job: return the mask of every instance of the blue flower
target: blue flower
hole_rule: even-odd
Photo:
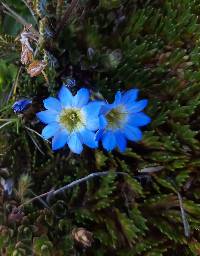
[[[44,100],[44,106],[47,110],[37,113],[37,117],[44,123],[48,125],[42,130],[42,136],[46,139],[53,137],[52,142],[52,149],[55,150],[63,148],[67,143],[72,152],[79,154],[82,152],[83,148],[82,144],[84,144],[91,148],[95,148],[99,145],[95,139],[95,133],[99,128],[99,113],[102,103],[95,101],[88,102],[90,97],[88,89],[83,88],[79,90],[75,96],[72,95],[69,89],[64,86],[63,85],[60,91],[59,90],[58,98],[50,97]]]
[[[109,151],[113,150],[117,146],[121,152],[125,151],[127,144],[127,139],[136,142],[142,140],[142,133],[140,127],[148,124],[152,120],[146,115],[141,111],[147,106],[148,102],[146,99],[140,100],[141,101],[136,101],[138,94],[138,89],[131,89],[125,93],[117,92],[115,96],[115,101],[111,104],[106,103],[102,106],[100,118],[100,128],[96,134],[96,140],[98,141],[101,139],[104,148]]]
[[[22,99],[18,101],[17,101],[13,104],[12,108],[15,113],[19,113],[22,112],[27,109],[27,108],[32,102],[32,100],[28,99]]]

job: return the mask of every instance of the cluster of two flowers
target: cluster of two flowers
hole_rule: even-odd
[[[71,151],[80,155],[83,149],[83,144],[91,148],[97,148],[100,140],[104,148],[109,151],[113,150],[116,146],[122,152],[124,152],[127,146],[127,139],[136,142],[142,140],[142,133],[139,127],[146,125],[150,122],[150,118],[146,114],[142,112],[147,105],[148,101],[145,99],[137,101],[138,91],[137,89],[132,89],[124,93],[118,92],[116,93],[114,102],[110,104],[104,101],[90,101],[90,97],[89,90],[85,88],[81,88],[74,97],[69,89],[64,86],[63,85],[58,94],[58,98],[50,97],[44,100],[44,107],[47,109],[38,113],[37,114],[38,119],[46,125],[42,131],[42,136],[46,139],[52,138],[52,149],[57,150],[63,147],[67,144]]]

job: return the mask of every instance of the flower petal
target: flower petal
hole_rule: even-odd
[[[95,131],[99,129],[99,117],[91,119],[88,118],[86,121],[85,126],[85,127],[90,130],[93,131]]]
[[[87,104],[89,100],[89,90],[85,88],[81,88],[74,97],[73,102],[73,106],[77,107],[81,107]]]
[[[55,122],[57,117],[57,115],[58,113],[54,111],[50,110],[44,110],[46,111],[42,111],[36,114],[39,120],[44,123],[47,124],[52,123],[50,122]]]
[[[52,149],[55,150],[59,149],[63,147],[64,147],[67,142],[68,138],[68,132],[67,134],[66,130],[63,129],[63,130],[58,131],[55,135],[52,140]]]
[[[126,150],[127,142],[127,141],[124,135],[121,131],[120,132],[119,130],[115,132],[115,136],[117,145],[120,151],[123,152]]]
[[[113,104],[115,107],[120,104],[122,96],[121,92],[119,91],[118,91],[115,96],[115,102],[114,100]]]
[[[64,107],[72,106],[73,98],[73,97],[69,89],[68,89],[64,86],[62,86],[58,94],[58,97],[61,103]]]
[[[98,117],[100,109],[102,105],[102,102],[94,101],[96,102],[91,102],[82,108],[83,113],[85,116],[86,120],[85,124],[86,128],[92,131],[95,131],[99,129],[99,117]]]
[[[124,131],[126,138],[132,141],[136,142],[141,140],[142,138],[142,133],[140,129],[139,128],[128,125],[126,125],[126,128],[125,126]]]
[[[95,137],[95,141],[97,141],[98,142],[102,137],[104,133],[104,129],[100,129],[96,132]]]
[[[107,125],[108,123],[104,115],[100,115],[99,118],[99,125],[100,129],[104,129]]]
[[[128,103],[126,104],[130,103],[130,104],[132,103],[137,99],[139,90],[137,89],[131,89],[129,90],[123,94],[122,99],[122,103],[125,103],[123,104]]]
[[[75,133],[71,134],[68,141],[68,145],[71,151],[77,154],[80,154],[82,152],[83,148],[82,144],[77,134],[78,133]]]
[[[57,132],[60,128],[59,124],[56,122],[52,122],[54,123],[51,123],[46,126],[45,127],[42,131],[42,137],[43,135],[44,139],[48,139],[52,137],[52,135],[53,137],[56,132],[57,134]]]
[[[104,133],[102,140],[103,147],[108,151],[109,151],[113,150],[116,146],[116,140],[114,135],[113,132],[109,131],[105,132],[107,133]]]
[[[146,125],[151,122],[151,118],[142,112],[140,113],[136,113],[129,115],[129,118],[127,123],[130,125],[135,126],[142,126]]]
[[[55,111],[60,112],[62,108],[61,105],[61,104],[58,99],[57,99],[53,97],[49,97],[43,101],[44,105],[44,106],[46,109]]]
[[[87,105],[82,108],[82,109],[84,112],[86,116],[86,117],[90,119],[90,118],[95,117],[95,118],[99,115],[100,109],[103,103],[99,101],[94,101],[87,104]]]
[[[13,104],[12,108],[16,114],[17,113],[24,111],[25,110],[26,110],[27,107],[31,104],[32,104],[32,100],[30,99],[22,99],[17,101]]]
[[[106,115],[104,114],[106,114],[111,110],[114,108],[114,104],[110,104],[106,103],[102,105],[100,110],[100,114]]]
[[[82,143],[86,145],[91,148],[97,148],[98,144],[96,140],[95,142],[95,133],[87,129],[83,129],[83,130],[79,132],[79,137]]]
[[[137,102],[125,103],[123,104],[127,107],[128,111],[133,113],[134,111],[134,113],[142,111],[147,105],[148,104],[148,100],[144,99]]]

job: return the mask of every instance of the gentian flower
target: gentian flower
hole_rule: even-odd
[[[148,116],[141,111],[147,106],[148,102],[146,99],[140,100],[141,101],[136,101],[138,94],[138,89],[131,89],[125,93],[117,92],[115,96],[115,101],[111,104],[106,103],[102,106],[100,118],[100,128],[96,134],[96,139],[97,141],[101,139],[104,148],[109,151],[113,150],[117,146],[121,152],[125,151],[127,144],[127,140],[130,140],[136,142],[140,141],[142,138],[142,132],[140,129],[140,127],[148,124],[151,120]]]
[[[37,113],[37,117],[44,123],[48,125],[42,130],[42,136],[46,139],[53,137],[52,142],[52,149],[55,150],[63,148],[67,143],[72,152],[79,154],[82,152],[83,148],[82,144],[84,144],[91,148],[96,148],[98,145],[97,141],[95,141],[95,131],[97,131],[99,127],[99,113],[101,106],[101,102],[93,101],[89,102],[89,93],[88,89],[83,88],[79,90],[75,96],[72,95],[69,89],[64,86],[63,85],[60,91],[59,90],[58,98],[50,97],[44,100],[44,106],[47,110]]]
[[[28,99],[22,99],[17,101],[13,104],[12,108],[15,113],[19,113],[22,112],[27,109],[27,108],[32,102],[32,100]]]

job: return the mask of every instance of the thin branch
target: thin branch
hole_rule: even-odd
[[[1,129],[6,126],[12,123],[13,121],[14,120],[10,121],[9,121],[0,126],[0,130]]]
[[[21,16],[14,11],[6,4],[2,2],[1,2],[4,8],[5,8],[4,12],[14,18],[16,21],[24,26],[29,26],[30,24]],[[35,34],[39,37],[39,35],[38,31],[35,30],[33,26],[31,26],[30,29],[31,32]]]
[[[38,22],[36,17],[33,11],[30,6],[26,1],[27,0],[22,0],[22,2],[26,5],[30,12],[33,18],[37,25]]]
[[[16,77],[11,89],[7,99],[7,103],[9,101],[12,96],[12,94],[14,98],[16,93],[19,77],[20,75],[22,70],[22,66],[20,66],[17,73]]]
[[[99,176],[97,177],[101,176],[105,176],[111,173],[111,172],[106,171],[104,172],[100,172],[92,173],[87,176],[83,178],[81,178],[72,182],[71,183],[66,185],[66,186],[60,188],[53,192],[53,195],[57,195],[57,194],[73,187],[74,186],[86,181],[87,181],[93,178]],[[114,174],[121,175],[125,175],[129,176],[128,175],[127,173],[119,172],[114,172]]]
[[[39,146],[36,141],[33,137],[30,131],[27,130],[27,132],[33,143],[41,154],[44,155],[45,155],[45,154]]]
[[[139,169],[139,173],[151,173],[158,172],[164,169],[164,166],[153,166],[151,167],[147,167],[140,170]]]
[[[49,86],[50,82],[49,84],[49,80],[47,74],[43,71],[42,70],[42,74],[48,86]]]
[[[20,209],[25,205],[31,203],[36,200],[38,199],[40,202],[40,199],[46,196],[47,196],[52,193],[52,189],[51,191],[49,191],[38,196],[36,196],[33,198],[25,202],[18,207]]]
[[[40,197],[38,199],[46,208],[50,209],[49,205]],[[35,192],[34,194],[32,190],[31,193],[35,196],[36,196]]]
[[[31,127],[24,126],[26,129],[34,133],[44,140],[45,139],[43,137],[36,131],[30,128]],[[45,140],[46,142],[51,143],[47,140]]]
[[[51,194],[53,196],[57,195],[58,194],[79,184],[94,178],[95,177],[107,176],[107,175],[112,173],[108,171],[107,171],[103,172],[98,172],[92,173],[88,175],[87,176],[76,180],[56,190],[53,189],[49,191],[35,197],[25,202],[18,207],[19,208],[21,208],[26,204],[32,203],[34,201],[42,198]],[[112,174],[121,175],[129,176],[129,174],[122,172],[115,172]]]
[[[179,201],[179,202],[181,213],[181,215],[183,223],[185,236],[188,237],[190,236],[190,228],[186,215],[183,205],[182,197],[181,196],[179,192],[177,193]]]
[[[60,22],[57,27],[56,30],[55,36],[59,36],[58,35],[62,30],[66,23],[73,11],[75,9],[79,2],[79,0],[72,0],[71,4],[70,5],[66,10],[61,21]]]
[[[11,119],[7,118],[0,118],[0,122],[14,121],[16,121],[16,118],[9,118]]]

